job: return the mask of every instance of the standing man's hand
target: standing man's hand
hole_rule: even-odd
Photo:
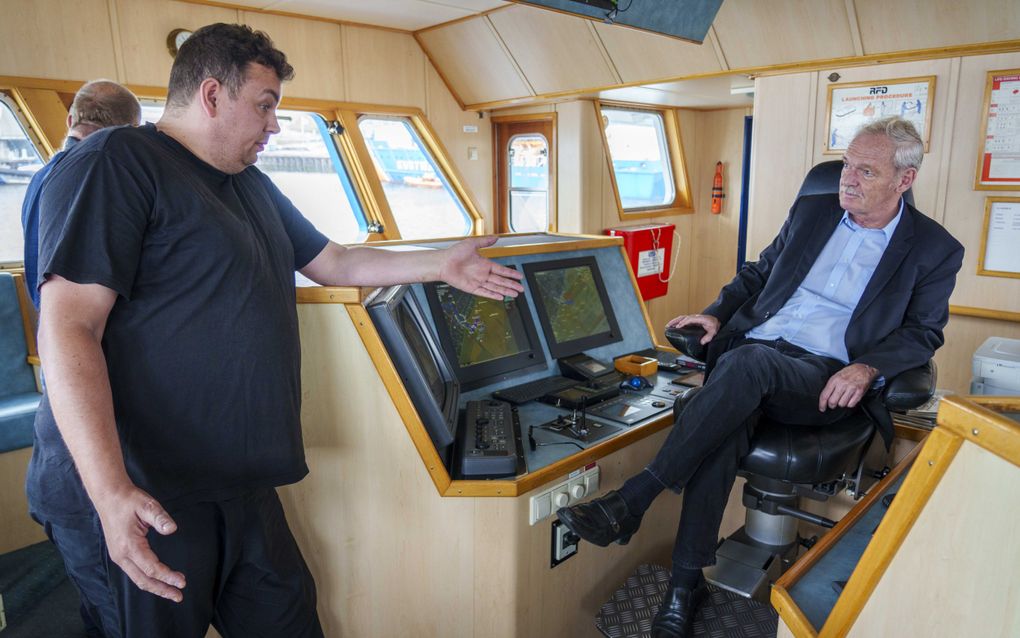
[[[705,336],[699,341],[703,345],[707,345],[715,336],[718,332],[721,326],[720,320],[715,316],[704,314],[693,314],[691,315],[681,315],[671,320],[666,324],[666,328],[680,328],[691,325],[701,326],[705,331]]]
[[[185,576],[162,563],[150,547],[146,535],[150,528],[163,535],[169,535],[176,531],[177,525],[170,516],[153,497],[133,485],[128,485],[122,490],[107,494],[95,503],[101,521],[108,552],[111,558],[140,589],[178,603],[184,599],[181,591],[186,585]]]
[[[877,369],[862,363],[854,363],[843,368],[831,376],[820,394],[818,407],[821,412],[839,407],[855,407],[860,401],[868,390],[879,373]]]
[[[458,242],[443,251],[443,258],[439,273],[439,278],[449,284],[468,293],[500,301],[505,297],[516,297],[524,288],[519,282],[523,275],[518,271],[480,256],[477,250],[490,246],[496,242],[496,237],[471,237]]]

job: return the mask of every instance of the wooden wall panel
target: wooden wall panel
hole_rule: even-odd
[[[1020,35],[1020,4],[1013,0],[970,0],[966,2],[955,0],[902,0],[896,3],[894,8],[885,0],[854,0],[860,32],[865,54],[1017,39]]]
[[[4,18],[0,20],[0,40],[3,44],[3,52],[0,56],[0,75],[80,80],[84,81],[101,78],[118,79],[112,36],[111,18],[106,0],[82,0],[69,9],[67,3],[59,0],[5,0],[0,9]]]
[[[442,140],[451,160],[462,176],[473,201],[484,219],[486,232],[493,232],[495,225],[493,215],[493,168],[492,131],[490,118],[479,113],[461,110],[433,66],[426,63],[428,84],[428,104],[426,114],[433,128]],[[465,127],[474,128],[475,132],[465,132]],[[471,149],[475,150],[472,160]]]
[[[496,33],[488,17],[479,17],[436,29],[419,32],[416,36],[428,55],[441,71],[463,104],[476,104],[532,95],[533,93]]]
[[[723,70],[711,41],[711,31],[701,45],[623,27],[594,23],[595,30],[605,47],[623,82],[628,83],[647,80],[715,72]]]
[[[310,98],[342,101],[346,99],[341,72],[343,68],[341,48],[341,29],[339,24],[320,21],[308,20],[251,12],[241,12],[241,20],[256,29],[266,32],[273,40],[276,46],[287,54],[288,62],[295,68],[295,78],[284,86],[284,94]]]
[[[1020,189],[1009,191],[978,191],[973,189],[973,183],[982,134],[980,128],[982,119],[983,99],[987,71],[1016,68],[1020,67],[1020,53],[967,57],[960,60],[959,90],[955,97],[956,117],[952,125],[952,153],[945,178],[948,188],[946,196],[944,226],[968,248],[951,303],[966,306],[988,308],[1020,313],[1020,279],[976,275],[981,246],[985,199],[990,196],[1020,197]]]
[[[116,0],[118,33],[124,70],[123,82],[139,85],[166,87],[173,59],[166,47],[166,37],[174,28],[185,28],[195,30],[199,27],[218,22],[236,23],[239,18],[237,10],[162,0]]]
[[[952,315],[944,331],[945,345],[936,352],[935,359],[938,369],[938,387],[947,389],[960,394],[968,394],[972,377],[972,369],[971,364],[974,352],[982,345],[987,338],[994,336],[1020,340],[1020,323],[956,315]]]
[[[32,454],[32,447],[0,454],[0,509],[0,554],[4,553],[46,540],[44,529],[29,517],[27,499],[24,489],[27,467]]]
[[[592,181],[584,167],[592,163],[589,138],[585,133],[589,131],[592,125],[586,119],[594,116],[591,102],[575,101],[556,104],[556,133],[558,140],[556,175],[557,183],[556,187],[557,229],[562,233],[581,233],[582,217],[592,213],[589,204],[589,193],[593,188]]]
[[[540,94],[612,85],[620,81],[605,59],[605,50],[595,37],[589,21],[521,5],[515,5],[506,9],[489,14],[489,18],[527,78],[535,92]]]
[[[411,35],[344,24],[341,28],[343,48],[343,75],[348,99],[352,101],[416,107],[424,109],[426,104],[425,54]]]
[[[1016,581],[1020,560],[1020,546],[1015,541],[1020,531],[1020,519],[1016,507],[1016,495],[1020,489],[1020,468],[969,442],[965,442],[918,517],[848,633],[851,638],[904,635],[905,622],[913,636],[1016,636],[1020,630],[1020,618],[1016,606]]]
[[[808,60],[852,56],[854,51],[847,15],[845,0],[774,0],[767,2],[756,0],[726,0],[720,8],[713,25],[729,67],[735,69],[787,63]]]
[[[693,157],[698,173],[696,193],[696,212],[694,216],[694,235],[685,240],[685,249],[691,252],[695,266],[691,271],[690,296],[687,312],[697,312],[715,300],[721,287],[728,283],[736,273],[737,245],[740,205],[740,191],[745,109],[696,112],[698,137]],[[716,160],[724,163],[724,181],[725,197],[720,214],[711,214],[711,192]]]
[[[748,225],[747,258],[754,261],[762,249],[769,244],[781,227],[807,170],[812,166],[813,128],[804,124],[813,121],[814,89],[814,74],[800,74],[757,79],[754,103],[754,127],[752,151]]]

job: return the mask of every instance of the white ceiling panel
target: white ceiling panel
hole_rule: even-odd
[[[473,15],[508,4],[499,0],[288,0],[238,0],[236,4],[255,8],[387,27],[405,30],[414,31]]]

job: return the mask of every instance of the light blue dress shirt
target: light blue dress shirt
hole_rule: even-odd
[[[904,203],[901,198],[898,214],[882,229],[863,228],[852,221],[845,211],[842,218],[804,280],[784,306],[771,318],[746,333],[748,338],[772,341],[781,338],[810,352],[849,363],[845,342],[845,334],[849,321],[901,218]]]

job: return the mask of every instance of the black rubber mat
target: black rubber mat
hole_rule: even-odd
[[[669,571],[663,567],[655,565],[641,565],[600,609],[596,619],[596,627],[608,638],[642,638],[649,635],[651,622],[669,586]],[[771,606],[754,600],[750,600],[708,584],[709,594],[695,616],[694,637],[719,638],[771,638],[777,635],[778,616]]]

